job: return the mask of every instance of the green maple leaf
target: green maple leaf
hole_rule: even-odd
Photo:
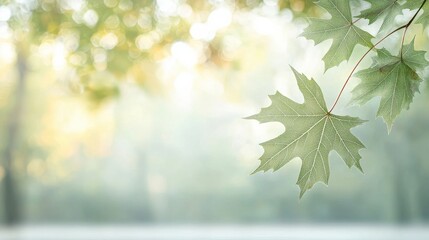
[[[424,56],[425,51],[414,51],[414,40],[409,44],[404,46],[402,56],[393,56],[385,49],[378,50],[377,56],[373,58],[373,67],[361,71],[354,75],[362,80],[352,92],[352,102],[360,104],[364,104],[373,98],[378,96],[381,97],[380,105],[378,110],[377,115],[382,117],[386,123],[390,132],[395,119],[403,109],[408,109],[413,99],[415,92],[417,92],[421,79],[417,72],[427,66],[428,63]]]
[[[420,7],[424,0],[409,0],[407,1],[403,4],[404,8],[412,10],[417,9]]]
[[[300,197],[317,182],[321,181],[327,184],[329,177],[329,165],[328,156],[330,151],[334,150],[339,154],[349,167],[355,166],[361,170],[360,161],[361,157],[357,151],[365,147],[350,131],[350,129],[365,122],[358,118],[347,116],[340,116],[328,113],[321,89],[314,80],[310,80],[293,69],[299,87],[304,97],[304,103],[300,104],[278,93],[269,97],[273,103],[268,107],[262,109],[260,113],[248,118],[255,119],[262,123],[269,122],[280,122],[285,126],[286,131],[277,137],[261,144],[264,149],[264,153],[260,158],[261,164],[255,171],[277,170],[297,156],[302,159],[302,165],[297,183],[301,190]]]
[[[370,24],[374,23],[377,19],[383,19],[383,22],[380,28],[380,32],[390,29],[394,25],[395,21],[395,17],[402,12],[403,8],[398,2],[398,0],[364,0],[370,3],[371,7],[361,12],[361,14],[357,17],[368,19]]]
[[[427,3],[423,6],[422,11],[423,9],[423,13],[416,22],[417,23],[421,23],[425,27],[429,25],[429,3]]]
[[[421,23],[425,27],[429,25],[429,3],[426,2],[423,6],[421,10],[423,11],[423,14],[420,15],[416,21],[416,23]],[[418,9],[421,5],[423,2],[423,0],[409,0],[404,4],[404,8],[410,9],[411,10]]]
[[[331,39],[333,40],[330,48],[323,58],[326,70],[330,68],[338,65],[343,61],[349,59],[353,51],[354,47],[358,44],[369,47],[373,46],[370,40],[374,37],[356,26],[353,21],[350,6],[350,2],[345,0],[321,0],[316,3],[327,11],[331,15],[331,19],[311,19],[310,25],[306,28],[302,34],[305,38],[313,40],[318,44],[326,40]]]

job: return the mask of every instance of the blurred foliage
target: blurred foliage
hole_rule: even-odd
[[[295,16],[315,16],[319,15],[319,10],[314,3],[314,0],[279,0],[278,5],[279,3],[279,9],[281,10],[288,9],[292,10]]]
[[[293,1],[295,8],[289,8],[276,1],[164,0],[0,0],[0,42],[2,69],[0,97],[4,100],[0,106],[0,125],[8,130],[10,123],[16,127],[16,131],[8,131],[0,141],[3,147],[0,151],[4,156],[0,168],[0,177],[3,194],[4,206],[0,209],[7,223],[19,222],[20,200],[25,199],[23,188],[29,188],[28,200],[42,199],[42,202],[33,201],[37,205],[52,206],[56,204],[42,197],[56,191],[47,186],[68,185],[63,181],[93,178],[93,169],[87,174],[84,170],[91,166],[91,161],[85,162],[80,161],[106,158],[116,119],[112,114],[112,99],[120,96],[125,84],[138,85],[153,97],[177,98],[174,103],[185,106],[192,93],[192,78],[205,76],[203,80],[196,83],[212,92],[212,88],[219,92],[227,88],[226,95],[230,98],[239,99],[237,92],[243,82],[243,76],[230,81],[229,77],[239,70],[253,69],[258,63],[257,59],[264,50],[258,46],[266,33],[258,33],[253,42],[242,41],[241,37],[253,35],[255,26],[263,30],[259,24],[248,25],[249,15],[254,14],[265,20],[284,15],[289,23],[294,13],[300,16],[307,12],[298,1]],[[38,211],[30,204],[28,218],[40,218],[43,211],[47,219],[54,216],[61,218],[62,213],[50,215],[43,206]],[[72,182],[64,194],[70,199],[77,200],[68,194],[84,195],[98,186],[86,186],[85,193],[77,193],[73,191],[81,187]],[[107,219],[96,210],[91,212],[86,208],[92,204],[85,200],[82,207],[95,218]],[[144,169],[138,168],[143,177],[135,179],[138,183],[148,177]],[[148,191],[142,182],[141,194],[147,198]],[[227,78],[219,81],[212,79],[229,73]],[[105,196],[108,192],[94,192],[98,196]],[[72,208],[67,214],[73,215],[76,211]],[[244,45],[254,49],[250,53]],[[112,210],[110,214],[121,214]],[[212,151],[219,151],[217,145]],[[241,55],[247,56],[245,62]]]
[[[144,67],[141,62],[157,62],[169,55],[171,44],[178,41],[193,43],[197,40],[201,42],[206,59],[199,62],[201,64],[212,62],[223,68],[229,60],[222,57],[222,44],[218,44],[223,34],[207,25],[200,25],[199,31],[211,31],[207,39],[199,39],[191,36],[192,27],[197,28],[196,23],[206,23],[216,9],[230,9],[230,11],[246,11],[264,6],[277,7],[279,11],[290,11],[297,16],[307,16],[317,14],[311,0],[246,0],[228,1],[170,0],[98,0],[94,1],[78,0],[74,1],[58,0],[35,0],[23,1],[3,0],[2,5],[8,6],[12,11],[13,15],[8,22],[16,34],[20,35],[21,42],[43,46],[43,44],[59,44],[63,46],[69,64],[76,69],[78,78],[83,87],[84,91],[94,91],[92,100],[102,101],[110,96],[117,96],[120,92],[110,83],[100,84],[100,81],[93,82],[91,75],[100,72],[107,71],[111,73],[118,79],[130,78],[147,88],[155,86],[152,82],[157,81],[156,76],[152,74],[141,74],[135,77],[135,66]],[[158,66],[151,64],[140,72],[156,72]]]

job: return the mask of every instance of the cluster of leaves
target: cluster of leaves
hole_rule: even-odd
[[[359,150],[365,147],[349,130],[365,121],[358,118],[346,116],[340,116],[331,114],[345,87],[353,75],[361,80],[352,92],[352,103],[363,104],[376,97],[381,97],[380,103],[377,115],[382,117],[386,123],[390,132],[395,119],[404,109],[408,109],[422,80],[422,72],[429,63],[425,58],[425,51],[418,51],[414,49],[414,39],[408,44],[403,43],[410,24],[421,24],[425,27],[429,25],[429,4],[424,0],[411,0],[407,1],[389,0],[358,0],[354,1],[334,0],[320,0],[316,4],[327,11],[330,15],[330,19],[311,19],[309,26],[304,31],[302,36],[318,44],[327,40],[332,40],[332,44],[323,58],[325,65],[325,70],[338,66],[341,62],[349,60],[356,45],[361,45],[368,48],[367,52],[363,55],[352,70],[330,111],[326,106],[322,92],[316,82],[293,70],[299,87],[306,101],[302,104],[297,103],[279,93],[271,96],[272,104],[257,114],[248,118],[259,120],[261,123],[270,122],[281,122],[285,127],[285,132],[277,137],[261,144],[264,149],[264,153],[260,159],[262,164],[255,171],[277,170],[297,156],[303,161],[297,183],[301,190],[301,196],[317,182],[321,181],[327,184],[329,177],[329,164],[328,155],[331,150],[335,150],[339,154],[349,167],[354,166],[361,170]],[[398,53],[392,53],[384,48],[376,47],[387,38],[403,29],[402,41],[398,46]],[[375,37],[358,26],[357,22],[366,19],[370,25],[376,22],[382,23]],[[372,66],[353,74],[363,59],[372,51],[376,51]],[[395,18],[403,13],[405,9],[415,12],[406,24],[399,26],[395,26]],[[360,6],[364,2],[370,3],[370,8],[362,9],[355,13],[355,6]]]

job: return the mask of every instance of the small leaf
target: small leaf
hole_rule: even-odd
[[[423,10],[423,14],[421,14],[415,22],[415,23],[419,23],[423,24],[423,27],[425,27],[429,25],[429,4],[427,1],[423,6],[421,10],[422,12]],[[412,10],[417,9],[422,5],[423,1],[424,0],[408,0],[404,5],[405,8]]]
[[[418,9],[420,7],[424,0],[407,0],[403,5],[405,9],[409,9],[411,10]]]
[[[402,13],[403,8],[398,2],[398,0],[364,0],[370,3],[371,7],[361,12],[361,14],[357,17],[368,19],[370,25],[379,19],[383,19],[383,22],[380,28],[379,32],[384,32],[390,29],[394,26],[395,22],[395,17]]]
[[[323,58],[325,65],[325,70],[338,65],[343,61],[349,59],[356,45],[358,44],[369,47],[373,46],[370,40],[374,37],[356,26],[353,21],[349,1],[341,0],[321,0],[316,3],[327,11],[331,15],[331,19],[311,19],[310,25],[306,28],[302,34],[305,38],[313,40],[318,44],[326,40],[331,39],[333,40],[332,44],[330,48]]]
[[[334,150],[339,154],[349,167],[354,166],[361,170],[360,161],[361,157],[357,151],[365,147],[350,131],[350,129],[365,122],[358,118],[346,116],[339,116],[328,113],[321,89],[314,80],[310,80],[293,69],[299,88],[303,95],[305,100],[303,104],[299,104],[277,92],[274,96],[270,96],[272,103],[269,107],[262,109],[260,113],[248,118],[255,119],[262,123],[269,122],[280,122],[285,126],[286,131],[277,137],[261,144],[264,149],[264,153],[260,158],[261,164],[255,171],[277,170],[296,157],[301,158],[302,163],[301,169],[297,183],[301,190],[300,197],[317,182],[322,181],[327,185],[330,173],[328,156],[330,151]]]
[[[423,6],[422,11],[423,9],[423,14],[417,19],[416,23],[420,23],[423,24],[423,27],[427,27],[429,24],[429,3],[427,3]]]
[[[375,97],[380,96],[381,100],[377,115],[382,117],[386,123],[390,132],[394,121],[403,109],[408,109],[413,99],[415,92],[418,92],[418,87],[421,81],[420,77],[416,72],[422,70],[428,63],[424,57],[425,51],[414,51],[414,39],[410,44],[404,46],[402,56],[393,56],[385,49],[378,50],[377,56],[373,58],[373,67],[361,71],[354,75],[362,80],[352,92],[352,102],[359,104],[364,104]]]

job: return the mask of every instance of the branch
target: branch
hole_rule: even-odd
[[[367,51],[359,60],[350,73],[342,87],[333,105],[329,111],[328,110],[328,114],[330,114],[336,106],[344,90],[355,71],[360,64],[363,60],[373,49],[387,38],[398,31],[402,29],[405,29],[402,39],[401,48],[401,58],[402,56],[402,50],[404,42],[406,32],[408,28],[412,23],[415,19],[420,11],[423,7],[427,1],[428,0],[424,0],[421,5],[417,11],[409,21],[404,25],[394,30],[388,34],[376,43],[369,49]]]

